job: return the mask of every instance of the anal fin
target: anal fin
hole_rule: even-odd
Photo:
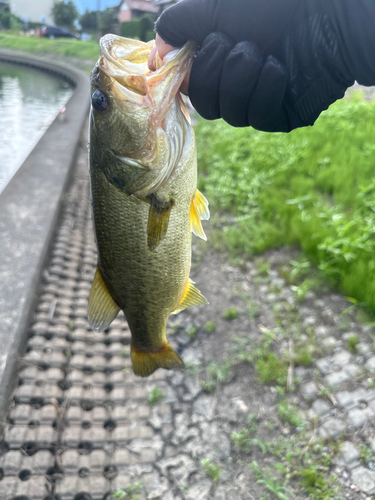
[[[179,305],[171,314],[176,314],[188,307],[196,305],[201,305],[208,304],[207,300],[198,289],[194,285],[194,283],[190,278],[186,287],[181,301]]]
[[[97,267],[95,275],[89,297],[88,308],[88,318],[91,328],[95,331],[104,331],[117,316],[120,310],[118,306],[111,296],[102,278],[99,268]]]
[[[145,377],[150,375],[159,368],[169,369],[178,368],[185,368],[184,362],[180,357],[170,346],[166,339],[162,348],[156,352],[144,352],[131,345],[131,356],[134,373],[140,376]]]
[[[151,205],[149,213],[147,232],[147,239],[148,247],[151,251],[155,250],[162,240],[167,232],[170,214],[173,204],[173,200],[164,201],[160,199],[154,193],[148,197],[151,199]]]
[[[192,200],[190,209],[190,213],[191,229],[193,233],[206,241],[207,239],[202,226],[201,220],[209,220],[210,214],[208,207],[208,202],[202,193],[197,189]]]

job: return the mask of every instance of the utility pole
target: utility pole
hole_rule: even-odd
[[[96,15],[97,21],[97,40],[98,42],[101,36],[101,35],[99,27],[100,13],[100,0],[97,0],[97,17]]]

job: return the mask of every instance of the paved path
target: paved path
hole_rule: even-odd
[[[252,366],[239,364],[221,387],[209,393],[203,391],[201,382],[208,379],[206,368],[213,356],[220,358],[231,345],[230,334],[248,331],[256,340],[278,322],[286,328],[289,320],[281,313],[292,309],[300,327],[299,341],[308,345],[312,334],[321,353],[311,367],[296,367],[291,375],[299,377],[298,390],[287,397],[311,423],[311,440],[332,438],[340,444],[331,469],[337,476],[345,498],[375,498],[375,476],[371,455],[365,459],[361,450],[364,445],[375,452],[375,389],[374,385],[375,357],[370,327],[364,326],[354,319],[346,301],[337,294],[326,292],[321,298],[309,292],[304,302],[297,303],[292,289],[280,275],[280,262],[289,259],[281,252],[271,252],[267,257],[272,267],[261,273],[257,263],[248,262],[242,272],[217,257],[204,255],[200,266],[194,268],[193,274],[207,274],[207,282],[199,286],[204,293],[224,297],[238,308],[239,316],[230,323],[222,318],[214,303],[205,310],[197,308],[178,315],[172,324],[177,333],[171,337],[190,367],[185,372],[160,370],[146,380],[133,376],[129,355],[130,334],[123,316],[116,319],[106,333],[90,333],[86,316],[87,301],[96,264],[96,252],[91,223],[86,148],[84,144],[79,150],[75,180],[65,199],[65,207],[53,247],[49,264],[45,270],[38,304],[31,327],[17,387],[8,415],[5,434],[0,446],[0,500],[109,500],[119,488],[128,492],[126,498],[173,500],[227,500],[267,498],[248,464],[255,459],[260,463],[272,465],[272,458],[263,458],[260,450],[252,450],[249,456],[235,446],[230,435],[243,426],[249,414],[256,415],[260,440],[276,439],[281,435],[291,440],[299,431],[281,422],[275,409],[278,397],[274,387],[259,384]],[[214,482],[200,462],[205,459],[220,466],[221,478]],[[358,354],[349,353],[347,340],[354,334],[359,337]],[[203,329],[207,319],[216,320],[217,332],[209,336]],[[287,339],[280,334],[277,340],[281,352],[289,348]],[[242,299],[244,293],[253,298],[253,315],[246,314],[250,304]],[[157,402],[156,386],[162,394],[162,400]],[[308,496],[300,491],[298,498],[304,500]]]

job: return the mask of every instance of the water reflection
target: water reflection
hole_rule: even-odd
[[[0,193],[31,151],[60,110],[68,100],[72,92],[71,87],[65,82],[47,74],[33,69],[10,65],[0,62]]]

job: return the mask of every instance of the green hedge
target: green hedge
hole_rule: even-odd
[[[147,41],[154,38],[153,26],[153,22],[151,16],[146,14],[140,17],[127,22],[121,23],[121,36],[128,38],[133,38],[138,39],[143,41]],[[152,32],[152,36],[150,36],[150,32]]]

